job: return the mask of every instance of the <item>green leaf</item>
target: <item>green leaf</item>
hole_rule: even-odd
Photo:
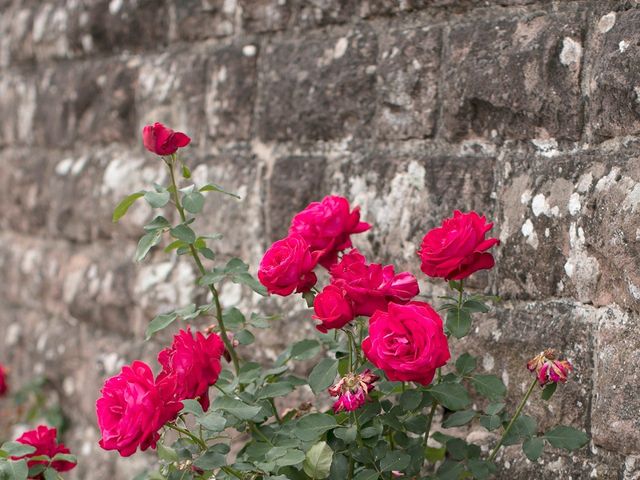
[[[333,456],[333,452],[326,442],[319,442],[311,447],[309,451],[306,453],[303,465],[304,472],[312,479],[325,479],[329,474]]]
[[[502,425],[502,422],[500,416],[493,414],[491,415],[484,415],[480,417],[480,424],[485,428],[490,431],[492,431],[496,429]]]
[[[444,460],[446,453],[446,447],[436,448],[427,446],[425,452],[425,458],[431,463],[435,463]]]
[[[160,240],[162,234],[162,230],[156,230],[143,235],[140,239],[138,243],[134,258],[138,262],[142,261],[146,256],[152,247],[158,244]]]
[[[347,428],[339,428],[334,430],[333,433],[336,437],[342,440],[347,444],[351,444],[355,442],[357,437],[357,429],[355,425]]]
[[[259,406],[255,406],[249,405],[239,400],[224,396],[220,396],[215,399],[212,407],[225,411],[242,420],[250,420],[258,414],[263,409]]]
[[[220,467],[226,465],[226,456],[218,452],[219,451],[209,450],[200,457],[196,459],[192,464],[196,467],[205,470],[212,470]]]
[[[526,415],[520,415],[513,424],[511,430],[504,438],[503,445],[514,445],[535,435],[537,430],[537,423],[535,419]]]
[[[197,419],[204,414],[203,409],[201,405],[197,400],[190,399],[188,400],[182,400],[183,408],[180,413],[185,414],[193,414]]]
[[[199,191],[194,191],[183,196],[183,205],[186,210],[191,213],[195,214],[200,213],[203,207],[205,199],[203,195]]]
[[[172,313],[163,314],[156,316],[149,324],[146,330],[145,336],[145,340],[149,340],[152,336],[154,334],[162,330],[167,327],[177,319],[177,314],[174,312],[170,312]]]
[[[335,454],[331,465],[329,479],[332,480],[346,480],[349,476],[350,470],[349,461],[345,455],[341,454]]]
[[[353,480],[377,480],[379,477],[379,475],[375,470],[365,469],[356,474]]]
[[[34,446],[12,441],[9,441],[4,443],[0,449],[8,454],[8,456],[12,456],[19,457],[33,453],[37,450]]]
[[[291,358],[295,360],[306,360],[311,358],[318,354],[321,348],[320,343],[316,340],[307,339],[298,342],[293,345],[291,351]]]
[[[463,353],[457,360],[455,364],[456,371],[462,376],[470,375],[469,374],[474,371],[477,365],[477,358],[467,353]]]
[[[183,241],[188,244],[192,244],[196,241],[196,236],[192,229],[188,226],[184,224],[180,224],[170,230],[171,235],[175,238]]]
[[[267,290],[257,279],[247,272],[231,275],[231,281],[237,284],[243,284],[251,288],[255,292],[262,296],[267,296],[268,294]]]
[[[211,285],[216,283],[223,279],[226,276],[226,272],[216,268],[212,271],[207,273],[200,278],[198,282],[201,286]]]
[[[312,441],[321,436],[327,431],[334,429],[337,425],[336,419],[331,415],[320,413],[312,413],[301,418],[297,423],[294,429],[294,435],[301,440],[306,441]]]
[[[492,474],[497,470],[494,464],[485,460],[475,459],[470,459],[467,463],[469,470],[473,475],[475,479],[480,480],[484,480],[490,478]]]
[[[160,192],[156,191],[149,191],[145,192],[144,197],[147,202],[154,208],[160,208],[165,206],[169,202],[170,198],[170,193],[165,190]]]
[[[15,461],[13,460],[4,461],[0,462],[0,478],[10,480],[26,480],[28,476],[28,469],[27,464],[25,459]]]
[[[440,480],[459,480],[464,471],[464,464],[447,460],[438,468],[435,479]]]
[[[482,302],[478,300],[472,299],[468,299],[470,300],[465,301],[462,307],[471,312],[487,313],[490,310],[488,306]]]
[[[72,463],[77,463],[77,458],[74,454],[57,453],[52,459],[52,461],[64,461]]]
[[[456,427],[464,425],[468,423],[475,418],[476,414],[475,410],[462,410],[454,413],[448,416],[442,425],[446,428]]]
[[[183,164],[182,167],[182,174],[183,178],[187,179],[191,178],[191,172],[187,165]]]
[[[166,445],[159,441],[156,446],[157,448],[158,457],[162,460],[169,462],[175,462],[179,460],[178,454],[176,450]]]
[[[488,404],[484,410],[488,415],[495,415],[499,413],[505,408],[506,404],[504,402],[501,402],[497,403],[492,403]]]
[[[405,469],[409,464],[411,459],[410,455],[400,451],[395,450],[389,452],[384,456],[380,462],[380,467],[381,471],[386,472],[395,471],[401,471]]]
[[[296,449],[287,450],[285,454],[275,460],[276,465],[280,466],[280,467],[296,465],[304,461],[306,457],[304,453],[300,450]]]
[[[123,199],[116,207],[113,212],[112,221],[115,223],[127,213],[128,209],[132,206],[135,201],[144,196],[145,192],[143,191],[139,191],[128,196]]]
[[[309,381],[309,385],[314,393],[317,394],[332,385],[338,372],[338,361],[330,358],[324,358],[314,367],[310,373],[308,381]]]
[[[554,382],[547,384],[543,389],[543,390],[541,394],[541,398],[546,401],[550,400],[550,399],[555,392],[558,384]]]
[[[429,391],[436,399],[440,403],[447,408],[454,411],[465,409],[471,402],[469,395],[462,385],[453,383],[441,383],[430,388]]]
[[[463,290],[463,286],[462,281],[450,280],[449,283],[449,287],[454,290],[459,291],[459,292]]]
[[[44,470],[43,474],[44,480],[58,480],[60,477],[55,469],[51,468],[48,468]]]
[[[223,189],[223,188],[216,184],[207,184],[199,189],[200,192],[214,191],[226,194],[238,199],[242,198],[236,194],[227,191]]]
[[[255,336],[250,331],[245,329],[238,332],[235,337],[241,345],[248,345],[254,342],[255,340]]]
[[[403,392],[401,396],[399,401],[402,408],[406,411],[412,411],[418,408],[422,401],[422,393],[417,390],[408,390]]]
[[[239,370],[238,379],[239,383],[243,384],[247,384],[251,383],[256,380],[260,377],[261,370],[261,366],[257,363],[253,362],[247,362],[242,365]]]
[[[530,461],[535,462],[541,455],[543,451],[544,447],[544,440],[539,437],[533,437],[528,439],[523,443],[522,448],[526,456]]]
[[[164,252],[167,253],[171,252],[173,250],[186,247],[188,245],[186,244],[180,240],[175,240],[172,242],[164,248]]]
[[[315,293],[310,290],[301,294],[306,303],[308,308],[313,308],[315,297]]]
[[[470,332],[471,326],[471,318],[468,310],[456,308],[448,311],[447,313],[445,326],[447,331],[452,334],[456,338],[461,338],[465,336]]]
[[[587,444],[589,440],[588,436],[584,432],[568,426],[558,426],[544,434],[544,438],[553,446],[557,448],[561,448],[569,450],[575,450],[580,448]]]
[[[476,375],[472,377],[471,382],[478,393],[482,395],[490,400],[495,402],[501,400],[506,394],[507,390],[501,379],[494,375]]]
[[[220,432],[224,430],[226,425],[226,420],[223,416],[216,412],[210,412],[205,415],[200,417],[196,420],[198,424],[202,425],[202,427],[211,432]]]
[[[285,396],[294,390],[294,386],[290,383],[286,382],[277,382],[265,385],[257,394],[257,399],[272,398]]]
[[[155,230],[169,228],[170,224],[166,218],[162,216],[156,216],[152,221],[143,227],[145,231],[153,231]]]

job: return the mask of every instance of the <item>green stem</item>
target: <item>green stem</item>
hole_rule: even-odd
[[[250,429],[259,437],[267,443],[269,444],[273,447],[274,445],[259,429],[253,422],[248,422],[250,426]]]
[[[430,411],[428,415],[424,439],[424,446],[427,447],[428,445],[428,441],[433,420],[434,415],[438,405],[437,399],[436,401],[435,397],[432,401],[432,405]],[[442,374],[441,373],[441,368],[437,368],[437,378],[435,383],[438,384],[440,383]]]
[[[220,331],[222,340],[232,359],[232,360],[237,375],[239,371],[239,360],[236,352],[230,340],[229,340],[222,316],[222,310],[219,299],[219,294],[214,285],[208,285],[209,289],[213,297],[216,308],[216,316]],[[166,162],[169,170],[175,206],[180,216],[182,222],[186,222],[186,216],[178,195],[178,189],[174,169],[176,157],[173,155],[170,162]],[[206,270],[200,258],[197,250],[193,244],[189,244],[190,252],[202,276],[206,274]]]
[[[205,442],[200,438],[199,438],[187,430],[180,427],[172,423],[167,423],[166,425],[170,428],[183,434],[187,436],[191,439],[197,444],[204,450],[206,450],[207,446]]]
[[[458,308],[459,310],[462,306],[463,294],[463,280],[460,280],[460,287],[458,297]]]
[[[282,424],[282,420],[278,413],[278,411],[276,407],[275,402],[273,398],[269,398],[269,401],[273,409],[275,418],[279,424]]]
[[[520,415],[527,401],[537,384],[537,379],[534,379],[525,395],[518,406],[511,420],[506,428],[503,433],[499,441],[492,451],[487,461],[493,461],[496,456],[498,451],[502,445],[504,440],[508,434],[511,429],[513,425]]]

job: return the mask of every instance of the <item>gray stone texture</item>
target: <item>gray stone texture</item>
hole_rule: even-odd
[[[548,405],[532,398],[525,410],[539,417],[540,430],[559,422],[586,429],[592,438],[589,447],[573,454],[550,450],[537,465],[525,460],[515,446],[500,454],[501,479],[640,479],[640,354],[640,86],[640,3],[635,0],[313,0],[78,0],[0,0],[0,279],[0,362],[10,365],[16,385],[42,374],[49,378],[48,394],[59,400],[71,423],[65,440],[82,461],[69,479],[130,479],[154,457],[144,455],[126,459],[99,449],[93,406],[103,380],[137,357],[151,362],[172,334],[168,330],[150,342],[143,342],[146,325],[157,313],[204,298],[188,261],[156,251],[141,265],[131,260],[142,227],[154,214],[141,202],[116,226],[111,221],[112,207],[127,194],[167,180],[162,163],[141,147],[140,134],[143,125],[160,120],[194,138],[184,155],[197,182],[212,181],[240,194],[242,201],[211,193],[196,230],[224,236],[213,246],[222,261],[236,254],[246,259],[253,272],[269,243],[285,235],[292,215],[312,201],[333,193],[347,196],[375,228],[353,240],[365,254],[418,275],[425,296],[443,295],[446,286],[421,275],[416,254],[423,234],[455,209],[478,210],[495,222],[497,268],[470,278],[468,288],[502,296],[492,313],[478,315],[472,336],[452,348],[457,355],[465,347],[480,357],[480,371],[499,374],[510,387],[509,405],[514,405],[530,377],[524,366],[528,358],[549,346],[564,350],[577,369]],[[313,333],[311,313],[300,300],[258,299],[233,283],[223,287],[223,305],[285,316],[271,329],[257,333],[259,348],[244,348],[243,353],[268,363],[289,343]],[[476,426],[466,434],[487,444],[494,437]],[[313,399],[301,393],[293,402]]]

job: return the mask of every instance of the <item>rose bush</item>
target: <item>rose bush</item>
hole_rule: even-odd
[[[465,291],[463,280],[479,270],[492,268],[495,262],[490,249],[500,242],[487,236],[493,225],[476,212],[456,212],[440,226],[425,233],[419,252],[420,268],[428,277],[448,279],[452,294],[441,297],[437,310],[419,291],[418,279],[410,272],[396,273],[394,266],[372,263],[355,247],[353,236],[375,228],[360,219],[360,209],[336,194],[312,203],[293,217],[287,236],[268,247],[253,278],[248,265],[234,257],[221,264],[215,255],[215,235],[196,233],[194,223],[211,191],[235,196],[216,184],[193,185],[189,167],[180,156],[180,148],[190,143],[187,136],[157,123],[143,130],[143,143],[165,163],[170,183],[127,196],[115,209],[113,219],[117,222],[137,199],[144,198],[152,209],[174,209],[178,219],[159,212],[145,227],[134,257],[142,262],[156,245],[165,242],[164,250],[191,259],[198,271],[197,284],[208,291],[205,303],[193,303],[159,315],[148,323],[147,339],[178,321],[187,324],[159,354],[157,376],[151,366],[137,360],[106,381],[96,405],[97,421],[102,434],[101,446],[127,457],[139,450],[157,449],[159,466],[135,479],[231,479],[250,480],[346,479],[365,480],[401,478],[441,479],[490,478],[498,469],[495,459],[503,446],[521,443],[524,455],[534,463],[542,454],[545,444],[570,450],[581,448],[589,441],[584,433],[569,426],[556,427],[545,433],[523,411],[534,390],[542,388],[542,400],[549,402],[558,384],[566,381],[573,365],[551,349],[533,358],[526,367],[534,373],[528,390],[511,414],[505,400],[507,388],[499,377],[476,372],[477,359],[466,352],[451,359],[451,343],[471,333],[474,314],[487,312],[495,298]],[[246,316],[237,307],[224,307],[219,294],[227,282],[243,285],[259,295],[300,296],[318,333],[291,344],[267,366],[246,359],[239,353],[256,341],[255,329],[269,328],[278,319],[255,313]],[[492,431],[489,449],[470,443],[453,426]],[[313,360],[313,367],[304,378],[297,374],[293,364],[300,360]],[[432,426],[437,420],[441,428],[435,432]],[[238,444],[231,454],[230,442]],[[325,277],[329,284],[317,285]]]

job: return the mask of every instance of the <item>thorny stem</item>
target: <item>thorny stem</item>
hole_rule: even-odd
[[[231,357],[236,374],[239,372],[239,360],[236,352],[232,344],[227,335],[227,331],[223,322],[221,305],[219,299],[219,294],[214,285],[209,285],[208,287],[213,297],[216,308],[216,316],[220,331],[222,340]],[[166,162],[169,169],[174,200],[175,206],[179,213],[182,222],[186,222],[186,216],[183,208],[180,202],[174,168],[176,156],[172,155],[171,160]],[[197,251],[193,244],[189,244],[190,252],[201,274],[205,275],[206,271]]]
[[[434,415],[438,405],[437,399],[433,398],[431,408],[427,418],[426,429],[424,439],[424,446],[427,447],[428,445],[428,441],[433,420]],[[440,383],[441,375],[441,368],[437,368],[437,377],[436,384]]]
[[[534,379],[531,384],[528,390],[515,411],[514,415],[508,425],[505,429],[499,441],[494,448],[488,458],[488,461],[493,461],[496,456],[498,451],[502,445],[504,440],[508,434],[513,425],[520,415],[527,401],[537,384],[537,379]]]

